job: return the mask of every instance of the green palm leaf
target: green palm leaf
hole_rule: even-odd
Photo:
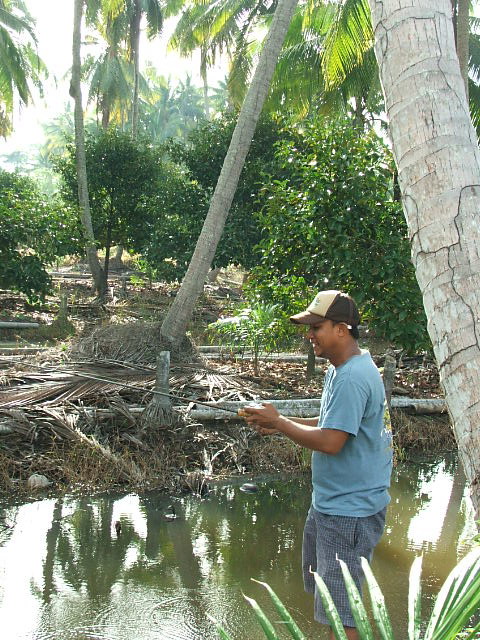
[[[373,34],[369,6],[367,0],[344,0],[338,3],[335,19],[326,39],[324,56],[322,62],[324,73],[328,87],[338,86],[350,71],[361,62],[364,54],[373,47]]]
[[[409,582],[408,609],[408,633],[409,640],[420,640],[421,606],[421,580],[422,557],[421,555],[414,560],[410,571]]]
[[[252,579],[255,582],[263,586],[268,592],[273,602],[275,607],[280,615],[282,620],[285,624],[286,628],[289,630],[290,634],[294,640],[305,640],[305,637],[280,599],[273,590],[267,583],[262,582]]]
[[[361,562],[369,592],[371,600],[373,615],[381,636],[385,640],[393,640],[394,636],[390,619],[385,603],[385,599],[366,559],[362,557]]]
[[[315,571],[314,573],[314,579],[326,613],[330,626],[335,634],[337,640],[348,640],[341,620],[330,593],[323,580]]]
[[[373,632],[364,606],[362,600],[361,596],[355,583],[345,562],[339,559],[339,561],[344,580],[351,609],[360,637],[364,640],[374,640]]]
[[[258,621],[263,629],[265,635],[268,640],[279,640],[274,628],[272,624],[261,608],[258,604],[254,599],[250,598],[244,594],[244,597],[253,609]]]
[[[480,547],[477,547],[467,554],[451,572],[442,587],[436,599],[434,607],[425,635],[425,640],[453,640],[460,631],[465,627],[472,615],[480,609]]]

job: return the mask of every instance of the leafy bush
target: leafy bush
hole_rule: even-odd
[[[265,180],[261,196],[265,204],[258,217],[263,233],[259,246],[262,261],[255,270],[251,286],[260,292],[265,300],[280,304],[287,313],[295,312],[294,301],[308,302],[312,292],[321,289],[342,289],[353,295],[363,312],[363,317],[378,334],[405,348],[416,349],[429,346],[421,297],[411,261],[406,225],[400,203],[393,198],[393,162],[390,152],[373,131],[365,133],[348,120],[328,122],[319,119],[299,126],[286,128],[282,139],[276,146],[277,172]]]
[[[480,610],[480,547],[476,547],[466,555],[450,573],[438,594],[424,633],[421,615],[421,557],[416,558],[411,568],[408,604],[408,640],[456,640],[461,633],[462,640],[473,640],[477,638],[480,630],[480,622],[476,623],[472,629],[468,627],[469,621]],[[372,607],[374,622],[382,640],[394,640],[394,633],[383,595],[367,561],[362,557],[362,563]],[[345,563],[340,560],[351,609],[356,622],[357,631],[361,640],[373,640],[374,633],[360,595]],[[315,580],[331,627],[337,640],[348,640],[337,610],[325,584],[318,574],[314,573]],[[267,590],[280,617],[282,625],[295,640],[307,640],[286,608],[272,589],[266,584],[260,582]],[[275,640],[279,638],[273,625],[255,600],[246,597],[254,612],[266,638]],[[220,637],[224,640],[231,640],[230,636],[221,626],[217,624]]]
[[[0,170],[0,261],[2,265],[0,276],[0,286],[25,293],[30,301],[35,301],[44,297],[50,288],[50,278],[46,271],[46,266],[53,263],[58,257],[78,252],[81,247],[81,235],[75,212],[64,206],[54,198],[46,198],[38,189],[33,179]]]

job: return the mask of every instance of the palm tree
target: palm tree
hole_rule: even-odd
[[[206,119],[210,119],[210,103],[208,93],[209,90],[207,77],[208,73],[208,66],[215,64],[216,55],[221,47],[221,43],[213,38],[209,38],[208,14],[206,14],[205,7],[200,4],[190,3],[184,10],[169,41],[169,47],[177,51],[183,56],[190,56],[197,48],[200,52],[200,75],[202,79],[203,87],[204,110]]]
[[[131,0],[127,4],[127,14],[129,19],[130,33],[130,54],[134,67],[134,85],[132,111],[132,136],[135,138],[137,134],[138,122],[139,88],[140,71],[139,67],[140,51],[140,26],[143,15],[147,20],[147,34],[150,40],[161,33],[163,26],[163,19],[161,3],[157,0]]]
[[[36,52],[36,46],[37,42],[34,30],[35,23],[28,11],[23,0],[0,0],[0,135],[6,137],[11,131],[11,119],[15,95],[17,95],[21,103],[28,104],[31,99],[30,84],[41,89],[41,76],[46,74],[46,69]]]
[[[129,114],[131,114],[132,135],[136,138],[138,123],[138,107],[140,88],[142,80],[139,67],[141,24],[142,19],[145,15],[147,22],[147,35],[151,40],[161,32],[163,24],[163,18],[160,0],[95,0],[89,15],[89,24],[95,27],[107,45],[105,52],[100,56],[90,57],[83,70],[90,79],[90,90],[89,99],[95,99],[102,114],[102,125],[105,129],[112,118],[122,125],[126,123]],[[142,89],[147,89],[144,81]]]
[[[210,205],[209,209],[190,264],[179,291],[162,324],[161,333],[164,339],[174,345],[178,344],[185,334],[186,327],[191,317],[194,305],[203,289],[204,282],[213,260],[225,223],[238,182],[272,78],[277,60],[298,0],[279,0],[270,30],[262,50],[252,83],[242,106],[232,138]]]
[[[96,290],[99,298],[103,298],[106,292],[105,274],[100,264],[96,247],[90,211],[86,165],[84,125],[81,85],[81,27],[85,0],[74,0],[74,21],[72,51],[72,75],[70,89],[70,94],[74,99],[74,115],[77,175],[80,216],[85,236],[87,258]]]
[[[415,0],[406,12],[399,12],[396,0],[383,0],[381,10],[375,0],[370,0],[376,41],[375,48],[381,71],[394,154],[411,243],[411,253],[428,320],[428,329],[435,354],[462,462],[476,512],[480,513],[479,380],[480,362],[478,309],[480,305],[480,234],[478,224],[480,169],[480,153],[475,132],[471,122],[452,29],[450,0],[437,0],[434,14],[425,12],[423,0]]]
[[[142,130],[151,140],[160,142],[170,137],[185,138],[189,132],[204,118],[204,111],[202,105],[202,96],[199,88],[192,84],[190,76],[186,78],[184,82],[180,81],[176,87],[172,87],[170,80],[158,75],[155,69],[149,67],[146,71],[148,89],[140,105],[140,126]]]
[[[384,109],[378,71],[373,49],[373,35],[368,0],[330,0],[324,3],[308,2],[299,7],[294,17],[278,62],[266,108],[270,110],[278,110],[302,117],[309,111],[340,112],[354,108],[358,119],[372,118]],[[204,4],[194,3],[187,16],[183,16],[177,28],[179,47],[183,41],[189,43],[190,49],[211,46],[214,40],[224,43],[232,59],[229,81],[230,95],[237,106],[241,105],[260,44],[257,37],[265,30],[271,20],[273,5],[266,7],[262,3],[255,7],[251,1],[244,5],[243,15],[236,0],[212,0]],[[470,56],[468,52],[468,0],[452,0],[457,36],[457,48],[460,59],[470,58],[470,75],[480,66],[480,58],[472,55],[479,47],[472,48],[472,40],[479,37],[470,31]],[[474,99],[471,103],[472,114],[480,112],[480,102],[476,99],[479,92],[470,80],[469,85]],[[464,77],[468,76],[464,61]],[[470,17],[470,29],[474,21]]]

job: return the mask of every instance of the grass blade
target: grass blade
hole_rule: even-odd
[[[369,592],[372,606],[372,612],[382,639],[385,640],[394,640],[394,635],[389,615],[385,604],[385,600],[382,592],[376,580],[368,562],[363,556],[361,562]]]
[[[243,594],[245,598],[252,608],[264,632],[265,636],[268,640],[279,640],[274,628],[272,624],[266,615],[258,604],[255,600]]]
[[[256,580],[252,578],[253,581],[263,586],[268,592],[283,622],[294,640],[306,640],[305,637],[299,628],[283,603],[270,586],[266,583]]]
[[[345,562],[339,559],[340,564],[349,600],[352,613],[356,624],[357,630],[362,640],[374,640],[373,632],[370,624],[367,615],[361,596]]]
[[[348,640],[341,620],[332,598],[322,578],[314,571],[314,577],[319,594],[322,600],[325,611],[331,628],[337,640]]]
[[[418,556],[414,561],[411,568],[409,578],[408,607],[408,636],[409,640],[420,640],[421,610],[421,582],[422,556]]]

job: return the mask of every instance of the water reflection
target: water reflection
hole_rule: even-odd
[[[240,485],[218,486],[207,500],[188,498],[173,500],[176,519],[167,519],[172,501],[158,494],[48,500],[0,509],[0,624],[4,640],[136,639],[209,640],[217,637],[207,614],[212,615],[231,631],[236,640],[250,640],[261,636],[241,592],[255,596],[268,611],[273,611],[263,590],[250,582],[250,576],[268,582],[283,599],[309,639],[321,637],[318,626],[312,622],[312,598],[303,593],[300,574],[301,530],[310,499],[310,486],[307,478],[259,481],[259,492],[249,495],[238,490]],[[403,466],[395,471],[386,533],[374,556],[373,568],[387,601],[399,639],[406,636],[406,613],[409,568],[416,554],[424,553],[424,608],[430,608],[433,595],[467,547],[474,532],[473,516],[464,497],[464,477],[453,461]],[[122,526],[119,534],[114,530],[117,520]]]

